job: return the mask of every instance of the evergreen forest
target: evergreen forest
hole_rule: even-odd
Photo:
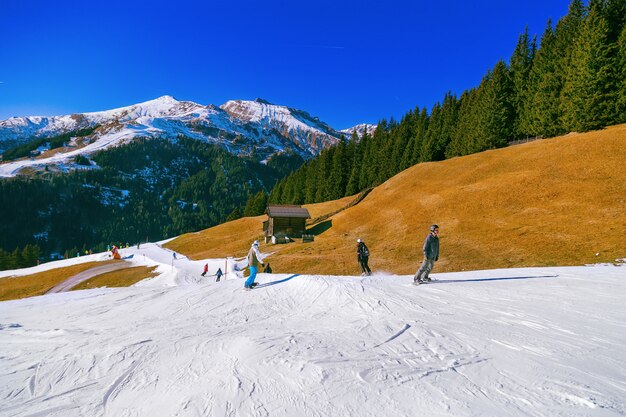
[[[520,36],[508,62],[502,60],[486,73],[479,85],[464,92],[459,96],[449,92],[429,110],[419,107],[408,112],[399,122],[392,119],[380,121],[374,135],[354,136],[326,150],[278,183],[269,195],[269,202],[283,204],[306,204],[341,198],[380,184],[401,171],[420,162],[436,161],[506,146],[520,140],[557,136],[573,131],[582,132],[626,122],[626,0],[591,0],[587,6],[581,0],[573,0],[569,6],[568,13],[554,25],[549,20],[539,42],[525,30]]]
[[[125,145],[101,151],[91,157],[99,168],[94,168],[87,159],[84,169],[65,174],[57,173],[46,173],[36,178],[21,176],[0,181],[0,268],[9,269],[35,265],[38,260],[81,255],[94,251],[106,250],[108,245],[133,245],[141,242],[158,240],[209,227],[240,216],[248,198],[262,191],[264,195],[280,179],[301,165],[303,161],[298,155],[285,153],[276,155],[264,164],[254,159],[237,157],[218,146],[183,137],[174,140],[160,139],[139,139]]]

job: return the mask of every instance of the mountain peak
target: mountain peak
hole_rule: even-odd
[[[260,98],[257,98],[253,101],[261,104],[272,105],[274,104],[264,99]]]
[[[170,104],[174,104],[179,103],[179,100],[178,100],[174,97],[170,95],[164,95],[152,100],[150,100],[139,104],[157,103]]]

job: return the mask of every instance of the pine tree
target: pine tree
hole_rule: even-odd
[[[419,159],[419,151],[421,148],[426,129],[424,118],[428,117],[425,107],[422,109],[416,108],[413,114],[412,126],[411,131],[412,133],[403,149],[398,149],[401,151],[400,166],[400,171],[401,171],[415,164]],[[417,158],[414,163],[413,156],[414,152],[418,153]]]
[[[353,195],[362,190],[359,187],[359,177],[361,169],[362,158],[361,147],[361,143],[358,136],[356,132],[353,132],[349,142],[349,149],[351,149],[348,155],[352,155],[352,162],[351,167],[350,174],[346,188],[346,195]]]
[[[557,73],[558,69],[557,62],[559,58],[559,52],[556,44],[555,33],[549,20],[547,26],[541,38],[540,47],[535,55],[529,77],[528,88],[520,119],[520,129],[530,135],[535,136],[553,136],[563,133],[563,129],[560,124],[560,116],[559,107],[561,88],[561,79]]]
[[[362,158],[361,161],[361,165],[359,175],[359,190],[362,190],[366,188],[371,186],[373,182],[370,180],[369,175],[371,170],[372,156],[371,158],[372,150],[371,139],[368,133],[364,132],[363,136],[361,137],[360,144]],[[380,128],[380,122],[376,129]]]
[[[618,51],[616,59],[617,63],[616,67],[617,71],[617,94],[616,123],[626,123],[626,25],[625,25],[618,41],[617,48]]]
[[[267,206],[268,197],[264,190],[259,192],[251,196],[246,203],[243,212],[243,217],[249,217],[261,215],[265,213]]]
[[[451,140],[446,150],[446,158],[464,155],[471,153],[470,146],[472,138],[476,135],[476,110],[478,106],[478,90],[474,88],[463,92],[459,100],[459,108],[457,122],[452,132]]]
[[[603,127],[615,120],[616,82],[614,45],[608,41],[609,28],[606,20],[603,15],[602,2],[591,2],[591,8],[582,28],[574,49],[561,99],[562,118],[565,128],[570,131],[586,131]]]
[[[487,137],[481,139],[481,144],[476,150],[481,150],[504,146],[512,136],[514,116],[514,108],[513,103],[514,87],[512,83],[507,65],[503,61],[499,61],[496,65],[489,79],[485,86],[485,90],[483,94],[483,109],[486,119],[485,125]]]
[[[518,42],[510,60],[509,64],[512,83],[513,85],[512,102],[514,113],[514,121],[512,133],[512,138],[517,139],[527,136],[522,126],[522,114],[527,93],[530,73],[534,57],[536,45],[536,39],[530,40],[528,32],[528,27],[526,27],[524,33],[519,37]]]
[[[435,142],[437,141],[440,134],[442,121],[442,108],[441,103],[437,102],[433,106],[431,110],[427,129],[419,150],[419,161],[422,162],[433,161],[435,158]]]
[[[445,96],[442,104],[436,103],[432,110],[427,129],[421,150],[420,161],[426,161],[441,160],[445,159],[445,151],[449,144],[457,121],[458,113],[458,100],[451,92],[447,92]]]
[[[348,165],[349,162],[346,157],[346,150],[347,146],[345,140],[342,138],[334,148],[334,151],[331,162],[330,175],[328,179],[329,185],[327,199],[332,200],[341,198],[345,195],[349,172],[350,167]]]
[[[22,252],[23,267],[28,267],[37,265],[38,260],[41,255],[41,251],[39,246],[31,244],[27,244]]]
[[[315,202],[321,202],[329,200],[329,183],[328,178],[329,178],[332,161],[332,157],[334,152],[334,148],[330,148],[323,151],[318,157],[319,160],[317,165],[316,176],[316,189]]]
[[[374,132],[374,141],[378,144],[375,149],[376,151],[376,161],[375,166],[377,167],[374,171],[375,184],[381,184],[389,178],[397,173],[397,166],[394,165],[393,160],[393,144],[394,146],[393,132],[398,132],[398,124],[394,121],[389,130],[383,131],[378,135]]]
[[[242,217],[241,212],[239,208],[236,208],[227,216],[226,221],[231,221],[236,220]]]
[[[415,113],[411,110],[403,117],[399,125],[392,134],[392,140],[393,142],[391,160],[389,165],[391,165],[396,173],[402,170],[402,164],[404,152],[411,142],[411,140],[414,136],[415,124],[415,120],[418,114],[417,115],[417,108]]]
[[[626,0],[606,0],[606,5],[604,8],[604,15],[608,25],[608,31],[607,38],[609,43],[616,43],[618,42],[626,21]]]
[[[304,172],[305,181],[304,186],[304,203],[312,203],[316,202],[315,198],[317,191],[317,177],[316,175],[317,171],[318,157],[306,163],[302,168]]]

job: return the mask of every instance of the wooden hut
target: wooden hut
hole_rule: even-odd
[[[266,243],[272,242],[276,243],[289,241],[289,237],[300,238],[306,233],[306,220],[311,217],[307,209],[303,208],[299,205],[269,205],[266,212],[269,218],[263,224],[265,240]]]

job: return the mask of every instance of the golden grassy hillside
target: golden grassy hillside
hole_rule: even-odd
[[[277,251],[268,260],[276,272],[351,274],[359,274],[355,251],[357,237],[363,238],[370,248],[370,265],[373,270],[405,274],[413,273],[422,257],[422,244],[431,223],[440,225],[441,255],[434,272],[524,266],[569,265],[612,261],[626,255],[626,125],[618,125],[599,131],[564,136],[437,162],[419,164],[404,171],[373,190],[362,202],[333,216],[331,228],[316,237],[315,242],[260,246],[263,252]],[[261,236],[263,216],[237,220],[194,234],[185,235],[170,243],[171,248],[195,258],[230,256],[243,256],[252,240]],[[333,202],[316,205],[318,209],[330,211],[324,204],[340,206],[350,200],[345,198],[343,203]]]
[[[113,287],[127,287],[145,279],[157,276],[159,274],[155,272],[157,266],[137,266],[109,272],[96,276],[79,284],[72,288],[72,290],[80,290],[104,287],[112,288]]]
[[[259,240],[263,249],[268,250],[263,243],[263,221],[267,219],[266,215],[254,217],[248,217],[225,223],[199,232],[186,234],[164,245],[166,247],[177,252],[183,253],[193,259],[220,258],[231,256],[237,257],[245,256],[253,240]],[[313,219],[338,210],[350,204],[357,196],[352,196],[337,200],[317,204],[305,205]],[[272,250],[280,247],[275,245]]]
[[[66,267],[58,268],[29,275],[4,278],[0,280],[0,301],[18,299],[42,295],[52,288],[70,277],[79,273],[98,266],[121,261],[109,260],[111,261],[102,261],[83,263]]]

